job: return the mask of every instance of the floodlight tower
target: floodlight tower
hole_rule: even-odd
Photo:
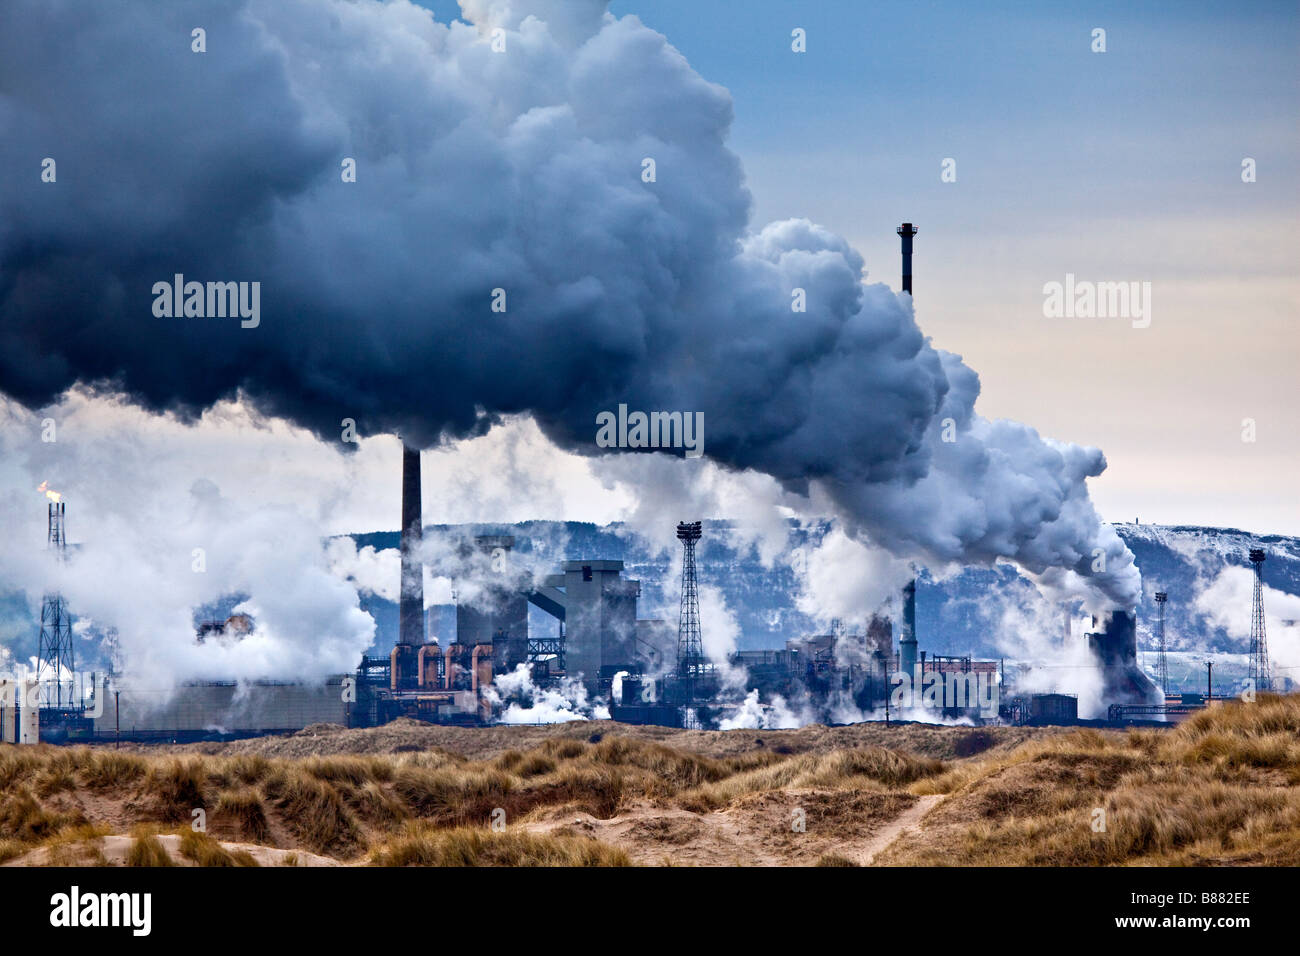
[[[703,651],[699,614],[698,591],[695,550],[702,533],[702,522],[680,522],[677,527],[677,536],[683,547],[683,564],[677,664],[678,677],[688,682],[690,696],[694,697],[694,681],[708,673],[710,668]]]
[[[1266,557],[1263,549],[1250,549],[1249,559],[1253,566],[1254,574],[1254,584],[1250,652],[1250,677],[1254,684],[1256,691],[1271,691],[1271,672],[1267,645],[1265,619],[1262,598],[1262,565]]]
[[[71,678],[75,671],[71,626],[71,619],[62,595],[57,591],[45,593],[43,600],[37,662],[37,681],[42,680],[47,671],[52,673],[54,684],[53,700],[46,694],[46,705],[53,704],[59,708],[63,708],[62,693],[64,672]],[[45,491],[49,498],[47,543],[58,563],[66,561],[65,504],[57,492]],[[75,702],[70,688],[69,706]]]
[[[1157,633],[1157,662],[1158,678],[1162,693],[1166,696],[1169,692],[1166,638],[1165,631],[1165,605],[1167,601],[1167,592],[1157,591],[1154,596],[1158,610]]]

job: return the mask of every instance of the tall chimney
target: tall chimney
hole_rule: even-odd
[[[899,669],[908,675],[909,679],[913,679],[915,666],[917,662],[917,651],[918,645],[915,629],[915,606],[916,580],[912,579],[904,586],[903,593],[902,625],[900,630],[899,651]]]
[[[902,290],[912,295],[912,264],[913,238],[919,230],[913,224],[905,222],[896,229],[897,234],[901,237],[902,267]]]
[[[399,614],[399,644],[419,647],[425,643],[425,627],[423,603],[423,566],[418,554],[422,539],[421,470],[419,450],[404,444],[402,476],[402,520],[400,546],[401,568],[401,584]]]

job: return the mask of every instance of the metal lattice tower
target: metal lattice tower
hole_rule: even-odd
[[[1159,684],[1163,694],[1168,695],[1169,689],[1165,627],[1165,605],[1167,601],[1167,592],[1156,592],[1154,596],[1158,609],[1157,632],[1157,667]]]
[[[677,536],[683,546],[683,564],[677,664],[679,677],[690,680],[704,676],[710,669],[703,651],[700,625],[695,547],[701,536],[702,523],[698,521],[690,523],[680,522],[677,527]]]
[[[52,591],[44,596],[41,615],[41,626],[38,650],[37,681],[44,681],[49,670],[54,684],[53,694],[46,693],[46,704],[63,708],[63,677],[65,673],[71,678],[75,671],[71,625],[71,619],[61,594]],[[64,526],[64,503],[56,499],[49,502],[48,533],[48,545],[59,562],[66,560],[66,540]],[[71,688],[68,703],[74,703]],[[57,493],[47,492],[52,498]]]
[[[1253,566],[1255,579],[1254,585],[1250,651],[1250,678],[1254,683],[1256,691],[1271,691],[1271,672],[1268,653],[1262,595],[1262,565],[1266,557],[1263,549],[1250,549],[1249,559]]]

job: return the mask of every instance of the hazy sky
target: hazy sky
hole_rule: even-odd
[[[275,638],[308,655],[328,632],[338,661],[369,644],[368,621],[317,552],[322,534],[396,528],[399,448],[390,413],[347,455],[328,433],[342,417],[403,409],[468,435],[483,403],[507,415],[505,426],[425,453],[425,521],[625,520],[672,548],[672,520],[692,516],[748,520],[773,556],[784,546],[782,515],[804,477],[819,476],[800,512],[850,513],[892,554],[977,563],[998,556],[1075,575],[1097,544],[1125,552],[1097,578],[1131,605],[1131,558],[1082,492],[1100,462],[1086,449],[1046,447],[1021,421],[1050,438],[1104,449],[1111,467],[1088,484],[1104,518],[1300,534],[1297,344],[1300,142],[1296,4],[1092,4],[1084,14],[1025,4],[614,0],[615,15],[637,14],[681,51],[691,69],[631,22],[601,30],[598,2],[527,1],[555,15],[555,33],[514,32],[516,59],[493,60],[481,31],[434,28],[421,10],[254,0],[252,20],[223,5],[97,7],[92,16],[30,0],[0,9],[0,142],[32,175],[0,180],[0,275],[10,265],[0,366],[7,393],[49,399],[63,384],[125,370],[137,396],[206,405],[249,380],[268,406],[324,436],[222,400],[194,426],[77,389],[39,410],[0,399],[0,579],[36,598],[53,572],[31,560],[46,531],[41,479],[69,495],[70,533],[91,572],[65,584],[76,607],[146,648],[157,620],[186,635],[192,607],[219,594],[246,593]],[[709,408],[708,460],[638,455],[591,457],[591,407],[625,388],[662,408]],[[160,321],[141,291],[176,273],[244,276],[254,263],[267,282],[267,321],[248,334],[237,325]],[[1045,318],[1044,284],[1077,280],[1150,284],[1149,320]],[[899,285],[898,222],[917,222],[915,320],[937,348],[960,354],[982,383],[956,361],[922,346],[906,297],[857,281],[860,251],[869,281]],[[474,313],[504,272],[526,306],[497,321]],[[636,173],[644,143],[659,151],[667,172],[650,193]],[[217,43],[200,59],[188,48],[191,14],[206,17]],[[510,18],[525,0],[465,0],[485,17]],[[337,162],[355,151],[366,175],[342,189]],[[48,151],[61,156],[57,186],[34,173]],[[793,287],[812,290],[807,314],[789,312]],[[948,414],[962,420],[961,441],[938,438]],[[793,30],[806,31],[806,53],[791,50]],[[429,3],[444,22],[458,7]],[[212,557],[200,578],[194,549]]]
[[[1300,277],[1300,7],[1293,3],[797,3],[757,0],[742,7],[664,0],[648,4],[616,0],[615,12],[631,11],[668,36],[704,76],[729,88],[735,101],[734,147],[745,162],[758,221],[805,215],[848,237],[864,255],[872,278],[897,283],[899,264],[894,226],[905,219],[919,224],[915,260],[918,321],[940,346],[958,352],[982,375],[981,412],[1030,422],[1047,435],[1103,447],[1111,468],[1091,485],[1100,508],[1110,519],[1227,525],[1265,531],[1300,533],[1300,374]],[[1042,286],[1069,272],[1081,279],[1152,282],[1152,322],[1144,330],[1122,320],[1044,319]],[[795,26],[807,30],[807,54],[791,53],[789,34]],[[1242,183],[1242,158],[1257,160],[1257,182]],[[940,163],[955,158],[957,182],[940,182]],[[1105,28],[1107,53],[1090,51],[1095,27]],[[1256,442],[1241,441],[1244,418],[1256,421]]]
[[[871,3],[754,0],[745,4],[613,0],[615,15],[634,13],[669,39],[703,77],[729,90],[734,116],[729,143],[742,162],[753,205],[750,229],[787,217],[806,217],[848,238],[865,257],[869,280],[898,284],[899,260],[894,226],[904,218],[920,224],[916,255],[917,320],[938,347],[960,353],[981,378],[978,412],[1027,422],[1048,437],[1102,447],[1111,467],[1090,485],[1103,514],[1112,519],[1231,525],[1251,530],[1300,533],[1300,508],[1293,493],[1299,455],[1296,313],[1300,87],[1295,56],[1300,33],[1295,4],[1129,4],[1092,4],[1084,14],[1051,4]],[[511,506],[500,517],[614,518],[634,506],[626,494],[608,494],[610,468],[557,452],[504,485]],[[1136,329],[1127,319],[1050,319],[1043,316],[1043,286],[1071,272],[1081,280],[1151,283],[1151,325]],[[331,528],[382,526],[393,502],[333,496]],[[486,446],[467,444],[450,473],[476,473],[478,461],[508,461],[515,432]],[[479,496],[429,497],[432,521],[498,517],[470,512]],[[351,466],[388,474],[394,449],[376,439]],[[444,22],[460,13],[454,1],[427,3]],[[1258,182],[1242,183],[1242,158],[1256,160]],[[806,30],[807,52],[791,51],[793,29]],[[939,179],[944,159],[955,160],[956,182]],[[1106,53],[1092,52],[1095,28],[1106,30]],[[1257,441],[1243,442],[1243,419],[1253,419]],[[535,478],[536,494],[520,497],[525,477]],[[538,436],[527,431],[528,454],[536,461]],[[337,451],[323,446],[315,457],[332,462]]]
[[[906,219],[919,224],[915,261],[918,322],[939,346],[959,353],[982,375],[981,413],[1029,422],[1047,436],[1103,447],[1111,467],[1090,485],[1104,515],[1112,519],[1221,525],[1300,534],[1299,333],[1295,321],[1300,298],[1300,8],[1293,2],[1108,3],[818,2],[751,0],[743,5],[676,0],[614,0],[615,14],[633,13],[668,37],[704,77],[730,89],[736,110],[731,144],[745,164],[757,223],[803,215],[850,239],[865,256],[870,278],[898,283],[899,261],[894,225]],[[1152,324],[1140,329],[1121,319],[1046,319],[1042,286],[1068,273],[1081,280],[1151,282]],[[955,158],[957,182],[940,182],[941,161]],[[807,53],[792,53],[790,32],[805,29]],[[1106,53],[1091,52],[1093,28],[1106,30]],[[1245,157],[1256,160],[1257,182],[1241,182]],[[1242,441],[1244,418],[1255,420],[1255,443]],[[456,15],[455,3],[431,3],[441,18]]]

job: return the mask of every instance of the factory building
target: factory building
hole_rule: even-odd
[[[623,562],[619,560],[578,560],[566,562],[562,573],[548,576],[541,587],[529,597],[533,603],[563,623],[565,635],[565,666],[568,676],[580,675],[590,695],[600,695],[608,691],[615,675],[622,671],[641,671],[650,654],[638,654],[637,602],[641,590],[639,581],[622,578]]]
[[[482,535],[465,544],[461,557],[469,567],[490,567],[456,606],[456,641],[443,644],[427,630],[423,596],[421,466],[419,450],[404,444],[402,454],[399,622],[397,640],[387,654],[363,657],[355,674],[335,676],[319,684],[207,681],[153,694],[133,688],[99,687],[92,707],[21,707],[29,682],[0,681],[0,742],[33,742],[41,737],[47,714],[65,735],[170,739],[291,732],[317,722],[373,727],[402,716],[439,723],[482,724],[494,719],[493,679],[526,664],[535,685],[545,686],[566,678],[580,678],[590,698],[606,699],[616,720],[681,726],[708,726],[724,708],[737,705],[736,688],[723,690],[717,669],[702,652],[693,557],[702,522],[679,523],[677,532],[685,547],[682,618],[679,625],[637,618],[640,581],[623,578],[624,562],[597,558],[571,559],[539,585],[510,561],[516,539],[508,535]],[[739,651],[726,662],[748,676],[742,695],[755,690],[768,704],[778,697],[810,706],[823,720],[852,709],[889,714],[895,691],[910,684],[913,696],[906,709],[937,707],[945,718],[977,721],[991,719],[969,688],[1002,690],[1001,663],[921,651],[916,616],[917,579],[904,585],[896,648],[892,619],[874,614],[861,633],[847,633],[836,622],[829,633],[792,638],[780,649]],[[1125,712],[1168,711],[1163,696],[1137,666],[1134,612],[1119,610],[1097,616],[1085,640],[1103,675],[1103,696],[1112,703],[1112,719],[1125,720]],[[1072,723],[1078,719],[1077,698],[1064,694],[1037,694],[1005,701],[1000,716],[1018,723]],[[48,595],[38,660],[56,674],[74,670],[70,631],[60,596]],[[196,642],[236,643],[254,632],[255,622],[244,614],[199,625]],[[1269,687],[1259,577],[1263,551],[1251,551],[1257,578],[1253,665]],[[64,554],[63,506],[57,493],[48,490],[50,547]],[[913,223],[900,224],[904,292],[912,294]],[[529,634],[529,606],[535,606],[556,620],[555,635]]]
[[[491,722],[498,699],[490,690],[496,677],[526,664],[534,684],[545,687],[564,678],[580,678],[589,698],[606,700],[615,719],[669,725],[709,726],[753,689],[766,704],[780,696],[828,722],[848,713],[906,716],[917,708],[938,709],[944,718],[983,721],[991,717],[972,687],[1002,689],[999,663],[925,652],[916,622],[917,580],[903,586],[897,646],[892,619],[875,614],[860,633],[848,633],[836,622],[829,633],[790,638],[781,649],[736,651],[726,664],[748,675],[744,689],[723,689],[713,665],[686,680],[681,673],[681,633],[666,621],[638,619],[639,581],[623,577],[623,561],[594,558],[570,560],[538,584],[509,560],[516,542],[510,535],[480,535],[463,546],[462,559],[481,573],[456,606],[456,641],[443,644],[427,632],[422,586],[419,454],[408,449],[403,453],[400,617],[397,640],[387,654],[363,658],[355,674],[335,676],[321,684],[215,681],[187,683],[172,693],[147,693],[128,686],[100,688],[92,707],[63,718],[62,736],[165,740],[291,732],[316,722],[372,727],[403,716],[438,723],[477,725]],[[1104,696],[1127,706],[1151,706],[1160,695],[1137,666],[1134,614],[1114,611],[1097,617],[1086,641],[1103,672]],[[1017,699],[1002,714],[1016,722],[1067,723],[1077,720],[1077,699],[1060,694]],[[224,620],[199,623],[195,641],[230,644],[254,634],[255,621],[237,613]],[[33,713],[7,707],[0,714],[2,739],[35,739],[44,734]],[[557,624],[554,637],[529,634],[529,605],[549,614]],[[906,683],[913,689],[905,707],[896,703],[895,691]]]
[[[1038,726],[1051,725],[1064,725],[1076,723],[1078,719],[1078,702],[1077,695],[1059,694],[1038,694],[1031,697],[1027,723]]]
[[[497,673],[507,672],[527,660],[528,630],[528,586],[522,575],[516,571],[510,558],[515,542],[514,536],[505,535],[482,535],[475,538],[472,547],[491,569],[484,577],[481,590],[474,601],[459,601],[456,607],[456,629],[457,643],[473,646],[491,644],[494,649],[494,668]]]
[[[348,724],[348,688],[342,675],[319,684],[302,683],[213,681],[184,683],[173,690],[127,688],[119,689],[108,682],[102,702],[96,702],[92,728],[96,739],[111,739],[119,735],[136,739],[192,741],[210,735],[255,735],[293,732],[315,723]]]

